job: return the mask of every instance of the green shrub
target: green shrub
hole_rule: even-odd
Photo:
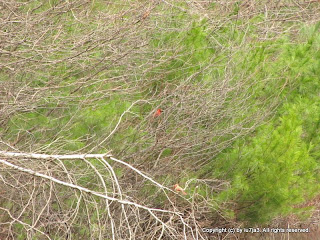
[[[219,196],[219,200],[228,200],[232,199],[237,202],[239,211],[239,219],[248,221],[252,223],[266,222],[279,215],[284,215],[293,211],[293,206],[303,202],[306,197],[310,197],[317,188],[315,175],[316,163],[309,153],[310,149],[306,143],[301,139],[302,131],[302,121],[296,112],[297,109],[294,106],[289,109],[287,114],[281,118],[280,125],[276,127],[271,124],[267,125],[260,129],[259,133],[249,143],[242,147],[234,150],[238,158],[233,160],[232,183],[232,187]]]
[[[319,34],[315,34],[315,29],[305,43],[290,43],[285,41],[275,58],[274,62],[264,62],[266,67],[261,69],[259,76],[271,76],[275,79],[280,79],[278,86],[271,83],[268,87],[267,92],[277,92],[282,102],[273,118],[269,123],[259,127],[253,135],[240,140],[229,149],[215,159],[214,163],[207,167],[207,172],[212,171],[214,176],[231,181],[231,187],[218,195],[216,199],[222,204],[230,200],[236,202],[237,207],[233,208],[239,220],[255,223],[265,223],[277,216],[293,213],[305,214],[302,209],[296,209],[297,204],[302,203],[306,200],[312,198],[319,190],[318,165],[320,141],[319,135],[320,115],[320,101],[318,95],[320,91],[319,64],[320,57],[317,53],[319,46]],[[258,58],[268,60],[264,56]]]

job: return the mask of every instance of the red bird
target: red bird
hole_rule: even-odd
[[[177,184],[176,183],[173,187],[173,188],[176,192],[180,192],[184,195],[188,195],[187,194],[182,187],[181,187]]]
[[[162,112],[162,110],[160,108],[155,111],[157,112],[155,112],[153,117],[155,118],[160,116]]]

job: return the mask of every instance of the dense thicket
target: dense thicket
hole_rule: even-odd
[[[158,221],[153,222],[153,215],[117,204],[111,205],[104,211],[106,201],[97,197],[71,190],[67,187],[4,167],[1,176],[0,211],[3,211],[4,235],[17,239],[46,237],[56,239],[71,237],[77,239],[111,239],[112,234],[116,239],[152,239],[161,236],[166,239],[194,238],[193,231],[185,232],[183,226],[192,229],[216,226],[236,226],[240,224],[276,224],[273,220],[293,214],[310,217],[315,212],[302,204],[313,199],[318,193],[318,178],[320,105],[319,52],[320,43],[318,2],[227,1],[118,1],[1,1],[0,80],[0,151],[55,154],[102,153],[112,151],[113,155],[143,171],[168,188],[176,183],[186,187],[187,197],[183,198],[160,191],[158,187],[120,164],[100,160],[63,160],[41,161],[28,158],[20,159],[5,157],[8,161],[29,169],[100,192],[105,190],[115,197],[129,199],[147,206],[184,212],[183,221],[176,216],[157,215]],[[195,231],[205,239],[213,236]],[[163,110],[159,116],[153,115],[157,109]],[[112,223],[117,227],[111,231]]]

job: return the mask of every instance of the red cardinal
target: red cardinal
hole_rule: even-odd
[[[153,116],[155,118],[160,116],[162,112],[163,111],[159,108],[160,109],[157,109]]]
[[[184,195],[188,195],[187,194],[183,189],[182,186],[181,188],[178,184],[175,184],[173,188],[176,192],[180,192]]]

